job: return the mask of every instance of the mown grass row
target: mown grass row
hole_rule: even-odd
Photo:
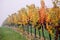
[[[6,27],[0,27],[0,40],[26,40],[26,38],[19,33],[18,33],[11,29]]]
[[[44,30],[44,35],[46,39],[49,39],[50,37],[49,37],[49,33],[45,28]],[[40,36],[42,36],[42,29],[40,29]],[[53,36],[51,36],[51,39],[52,40],[54,40],[55,35]],[[35,32],[34,33],[34,28],[32,28],[32,33],[34,34]],[[25,26],[25,31],[29,32],[28,31],[27,28]],[[37,28],[36,33],[38,35],[39,35],[38,30]],[[20,29],[23,29],[22,26],[19,26]],[[29,29],[30,34],[31,32],[30,33],[31,29]]]

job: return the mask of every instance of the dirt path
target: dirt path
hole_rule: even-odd
[[[38,34],[36,39],[34,34],[32,34],[32,37],[30,32],[28,35],[27,31],[22,31],[24,30],[14,27],[9,27],[7,28],[11,28],[15,31],[26,37],[27,40],[43,40],[45,39],[42,37],[39,39],[39,38]]]

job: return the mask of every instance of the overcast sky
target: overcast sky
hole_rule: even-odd
[[[0,27],[3,22],[8,16],[8,15],[12,15],[11,14],[16,12],[20,9],[24,7],[26,7],[26,5],[34,4],[38,7],[40,7],[40,0],[0,0]],[[51,0],[45,0],[45,3],[47,7],[52,7],[53,5]]]

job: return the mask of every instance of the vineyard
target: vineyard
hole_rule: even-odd
[[[6,21],[3,25],[3,26],[7,26],[13,28],[17,28],[17,31],[19,29],[23,34],[23,35],[27,36],[27,39],[30,40],[60,40],[59,37],[60,39],[60,10],[59,5],[58,7],[56,3],[59,1],[54,2],[56,1],[53,1],[53,5],[55,5],[51,8],[47,8],[46,9],[45,4],[43,0],[41,2],[41,8],[36,7],[34,4],[28,5],[26,5],[26,8],[22,8],[17,12],[19,13],[16,13],[9,15],[5,21]]]

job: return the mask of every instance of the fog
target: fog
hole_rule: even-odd
[[[9,15],[10,15],[16,12],[22,8],[27,6],[25,5],[35,4],[37,6],[35,7],[40,7],[41,5],[40,4],[40,0],[0,0],[0,27],[4,21],[8,16]],[[46,7],[50,7],[49,8],[53,6],[52,3],[52,1],[50,0],[45,0],[45,3]]]

